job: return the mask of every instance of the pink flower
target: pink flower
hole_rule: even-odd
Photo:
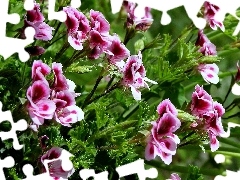
[[[167,113],[171,113],[176,116],[177,116],[178,113],[177,110],[174,105],[173,105],[169,99],[166,99],[162,101],[157,107],[157,111],[160,117],[164,114]]]
[[[53,88],[57,91],[67,90],[69,88],[66,77],[63,74],[62,68],[62,64],[60,63],[54,63],[56,62],[52,63],[52,67],[54,75],[54,83]]]
[[[111,44],[108,48],[108,50],[113,54],[107,54],[107,56],[111,63],[114,64],[117,62],[119,62],[124,59],[130,56],[130,52],[120,40],[118,36],[116,34],[112,36],[111,40]]]
[[[145,158],[148,160],[154,159],[157,155],[158,156],[163,160],[165,164],[170,164],[172,161],[172,155],[176,155],[177,144],[179,144],[180,140],[177,135],[173,134],[181,125],[180,121],[177,117],[177,113],[172,114],[168,109],[169,109],[169,103],[172,103],[168,100],[164,100],[159,104],[157,109],[166,109],[167,111],[162,114],[162,113],[159,114],[159,118],[154,122],[151,124],[153,125],[150,136],[148,137],[147,144],[145,151]],[[176,108],[171,104],[172,108]]]
[[[101,12],[97,11],[95,11],[91,9],[90,12],[90,16],[91,26],[92,30],[98,31],[101,35],[102,34],[108,35],[110,29],[110,25],[108,21],[105,18]]]
[[[198,85],[196,85],[195,90],[197,91],[193,92],[192,99],[191,110],[193,115],[197,117],[197,121],[194,126],[196,129],[204,131],[208,134],[210,141],[211,152],[212,151],[216,151],[219,147],[219,143],[216,137],[225,135],[225,132],[223,128],[221,120],[221,116],[225,113],[225,110],[221,104],[215,101],[213,101],[212,97],[201,87]]]
[[[135,100],[141,100],[141,93],[139,90],[139,88],[145,87],[149,89],[149,87],[147,83],[144,81],[152,82],[150,83],[157,84],[157,82],[151,80],[146,77],[146,72],[144,67],[142,63],[142,55],[140,51],[138,55],[129,56],[126,63],[123,68],[123,78],[122,82],[124,86],[129,87],[131,88],[132,94]]]
[[[76,9],[72,7],[68,6],[69,7],[64,7],[63,10],[67,15],[67,19],[66,19],[65,23],[68,29],[68,41],[73,48],[77,50],[82,50],[83,48],[82,43],[87,39],[87,35],[90,30],[90,27],[89,22],[85,15],[81,12],[80,12]]]
[[[70,124],[76,123],[77,122],[83,119],[84,119],[84,115],[83,111],[77,106],[75,105],[71,105],[60,109],[57,109],[55,116],[55,120],[64,126],[72,127],[71,126]]]
[[[34,23],[27,23],[35,29],[35,36],[33,36],[37,39],[45,41],[51,40],[53,38],[52,33],[52,32],[54,29],[44,22],[38,22]]]
[[[109,47],[111,43],[110,41],[110,37],[108,36],[102,36],[99,32],[95,30],[91,30],[89,34],[89,43],[90,43],[89,45],[91,49],[92,49],[97,46],[104,51],[105,50],[109,48],[107,47]]]
[[[201,74],[203,78],[207,83],[211,83],[216,84],[220,81],[219,80],[218,74],[219,70],[218,66],[214,63],[212,64],[201,64],[198,66],[198,70]]]
[[[47,41],[52,39],[52,30],[54,30],[55,29],[49,26],[49,25],[44,22],[43,23],[44,19],[43,15],[40,11],[40,6],[38,3],[34,3],[34,9],[27,12],[24,22],[24,27],[23,29],[30,26],[34,28],[35,30],[35,38],[40,40]],[[25,35],[22,35],[22,37],[23,39]]]
[[[196,85],[195,88],[195,90],[192,95],[191,111],[193,115],[198,116],[200,116],[209,111],[212,110],[213,106],[212,102],[213,102],[212,98],[203,88],[198,85]]]
[[[148,18],[137,18],[139,19],[135,19],[134,24],[135,22],[135,29],[138,31],[145,31],[149,29],[152,24],[153,20],[154,19]]]
[[[41,100],[45,100],[49,98],[50,94],[50,89],[48,85],[44,83],[43,82],[42,80],[38,80],[36,81],[32,84],[33,85],[29,87],[27,91],[27,98],[31,104],[34,104]]]
[[[46,81],[45,76],[49,74],[51,72],[51,68],[46,64],[41,61],[43,60],[34,60],[32,67],[32,80],[34,81],[41,80],[45,82],[47,84],[48,84],[47,79]]]
[[[225,30],[225,28],[223,24],[223,22],[222,22],[224,17],[220,17],[221,15],[219,11],[220,11],[220,8],[217,6],[207,1],[205,1],[204,4],[204,17],[209,24],[209,25],[213,30],[217,30],[217,26],[218,27],[223,31]]]
[[[31,10],[27,11],[26,16],[26,20],[34,23],[37,22],[43,22],[45,19],[43,15],[40,11],[40,6],[39,4],[35,2],[34,4],[34,8]]]
[[[171,178],[166,180],[181,180],[181,179],[178,174],[174,173],[172,173],[170,177]]]
[[[74,91],[75,87],[76,87],[75,83],[70,80],[66,79],[67,78],[63,75],[62,68],[62,63],[52,63],[52,67],[54,78],[52,82],[52,86],[50,89],[48,81],[45,78],[46,75],[50,74],[51,68],[40,60],[35,60],[32,67],[32,74],[33,84],[28,88],[27,93],[27,100],[28,98],[27,108],[30,116],[33,122],[29,127],[35,131],[40,127],[38,126],[43,124],[45,119],[54,119],[58,122],[65,126],[70,126],[70,124],[74,123],[84,118],[84,114],[82,110],[76,106],[75,98],[80,95]]]
[[[207,37],[203,32],[203,30],[199,30],[198,35],[198,37],[195,44],[196,46],[200,46],[199,52],[200,52],[204,55],[206,56],[211,55],[215,55],[217,54],[216,50],[216,46],[210,42],[210,41]]]
[[[216,111],[210,111],[203,115],[203,117],[205,122],[205,126],[204,128],[208,133],[210,140],[210,144],[211,150],[212,152],[216,151],[219,147],[219,142],[216,137],[217,136],[221,136],[225,134],[225,132],[222,125],[221,118]]]
[[[73,164],[68,162],[70,161],[69,158],[71,155],[65,150],[61,148],[57,147],[53,147],[45,154],[41,157],[41,162],[45,165],[44,161],[50,161],[47,165],[49,166],[44,168],[48,168],[49,173],[51,177],[55,180],[59,178],[61,178],[68,179],[75,171],[75,170],[72,166],[72,165]],[[66,169],[66,164],[68,165]],[[70,164],[71,164],[71,166],[69,165]],[[46,172],[46,169],[45,170]]]
[[[137,7],[135,3],[131,3],[131,2],[124,1],[123,3],[123,7],[124,7],[127,13],[127,23],[126,21],[127,27],[129,27],[134,26],[136,31],[146,31],[151,25],[153,21],[151,13],[150,14],[151,9],[148,7],[139,7],[139,4]]]
[[[44,119],[52,119],[53,115],[53,114],[55,111],[56,107],[55,103],[48,99],[50,95],[50,90],[47,84],[40,80],[39,80],[37,81],[36,81],[28,88],[27,93],[27,98],[29,101],[28,105],[27,106],[28,111],[31,118],[36,125],[41,125],[44,123]]]

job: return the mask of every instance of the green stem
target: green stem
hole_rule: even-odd
[[[84,109],[85,108],[88,103],[89,105],[89,102],[97,88],[99,84],[103,77],[104,69],[103,67],[98,78],[97,79],[95,84],[92,90],[86,98],[83,104],[82,109]]]
[[[115,89],[119,87],[119,83],[115,83],[112,87],[108,89],[103,93],[97,96],[90,100],[89,99],[89,103],[87,104],[91,104],[93,102],[106,95]]]

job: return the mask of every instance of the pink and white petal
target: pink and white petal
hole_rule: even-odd
[[[48,100],[49,99],[45,100],[41,100],[35,104],[38,106],[38,110],[36,110],[36,113],[40,115],[46,119],[52,119],[54,113],[56,109],[56,105],[52,100]]]
[[[181,122],[176,116],[169,112],[165,113],[164,113],[162,117],[159,119],[158,124],[158,135],[161,136],[165,136],[169,134],[173,134],[171,133],[174,132],[181,126]]]
[[[78,39],[73,37],[74,36],[69,35],[68,37],[68,41],[71,46],[76,50],[82,50],[83,48],[82,42]]]
[[[200,71],[201,74],[203,78],[207,83],[211,83],[216,84],[219,82],[219,78],[217,74],[214,72],[208,69],[203,70],[205,71]]]
[[[40,68],[39,69],[39,71],[45,76],[51,72],[51,68],[46,64],[41,61],[43,60],[34,60],[32,67],[32,78],[33,80],[36,73],[36,69]]]
[[[73,168],[69,171],[64,171],[62,167],[62,162],[63,164],[62,160],[59,159],[59,160],[54,161],[50,163],[49,164],[49,170],[50,176],[54,177],[59,178],[67,179],[69,177],[73,174],[75,170]]]
[[[137,89],[131,85],[130,84],[131,91],[134,99],[138,101],[139,100],[141,100],[141,92]]]
[[[36,81],[28,88],[26,96],[27,96],[27,98],[31,104],[35,103],[42,99],[48,99],[48,98],[50,95],[50,89],[48,85],[44,83],[44,81],[39,80],[37,81]]]
[[[145,149],[145,159],[148,161],[155,159],[156,155],[156,148],[154,144],[150,142],[149,141]]]
[[[83,113],[82,109],[75,105],[72,105],[65,108],[72,114],[76,114],[77,118],[77,121],[83,120],[84,118],[84,111]]]
[[[219,147],[219,142],[216,137],[216,135],[214,135],[210,130],[209,132],[208,135],[209,133],[210,143],[210,147],[212,152],[216,151]]]
[[[177,110],[174,105],[173,105],[169,99],[166,99],[162,101],[157,107],[157,111],[160,117],[165,113],[168,112],[172,113],[173,115],[177,116],[178,113]]]
[[[37,126],[42,125],[44,122],[44,118],[37,115],[36,116],[35,112],[31,109],[28,110],[29,114],[29,115],[32,120],[34,125],[36,125],[36,128],[35,126],[32,126],[33,129],[37,128]]]
[[[169,138],[162,138],[161,140],[157,142],[158,148],[162,150],[161,151],[166,153],[168,154],[175,155],[176,153],[177,145],[174,141],[173,139]]]
[[[157,154],[167,166],[168,165],[172,162],[172,155],[161,151],[160,149],[156,149],[158,150],[157,153]]]
[[[181,180],[181,179],[178,174],[174,173],[172,173],[170,177],[170,180]]]
[[[225,110],[222,104],[221,104],[216,101],[214,103],[213,101],[213,106],[216,111],[217,111],[218,115],[218,117],[224,116],[223,115],[225,112]]]
[[[60,157],[63,149],[58,147],[52,147],[51,149],[47,151],[48,152],[44,154],[41,158],[41,162],[44,163],[44,160],[49,160],[56,159]]]

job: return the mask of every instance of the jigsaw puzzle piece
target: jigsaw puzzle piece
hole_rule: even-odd
[[[133,162],[116,168],[117,173],[118,171],[119,177],[119,178],[133,174],[137,174],[139,179],[140,180],[145,180],[146,178],[150,178],[152,179],[157,178],[158,174],[158,170],[157,172],[156,168],[151,168],[147,170],[145,169],[144,164],[144,160],[142,159],[140,159]]]
[[[2,107],[2,103],[0,101],[0,123],[4,121],[7,121],[11,123],[11,127],[12,127],[10,131],[6,132],[0,132],[0,137],[2,140],[3,141],[9,139],[13,139],[13,148],[16,150],[20,150],[23,146],[24,145],[20,145],[18,139],[16,131],[23,131],[27,129],[27,123],[26,121],[22,119],[15,123],[13,120],[12,115],[10,111],[7,111],[1,112]]]
[[[26,38],[27,39],[20,39],[8,37],[6,37],[6,26],[7,22],[12,23],[10,24],[15,24],[19,23],[20,19],[19,15],[14,13],[15,14],[8,14],[9,2],[9,0],[1,0],[0,3],[0,10],[1,14],[0,25],[0,55],[1,55],[6,59],[8,58],[13,54],[17,52],[19,54],[19,58],[22,62],[26,62],[29,58],[30,57],[28,53],[26,52],[24,48],[28,45],[34,42],[34,39],[35,31],[32,27],[26,28],[25,32]]]
[[[10,168],[14,166],[15,162],[13,158],[14,157],[9,156],[7,157],[6,158],[2,160],[0,158],[0,179],[2,180],[6,180],[6,178],[4,174],[3,168]]]

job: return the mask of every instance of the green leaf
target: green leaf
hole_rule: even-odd
[[[189,174],[186,180],[203,180],[203,177],[201,173],[200,174],[200,169],[196,166],[190,165],[189,168]]]

